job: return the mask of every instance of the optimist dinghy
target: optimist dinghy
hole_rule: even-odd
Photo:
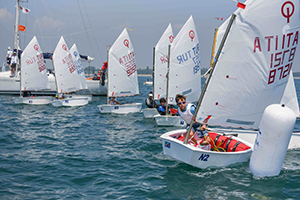
[[[174,38],[171,23],[170,23],[159,40],[154,49],[153,54],[154,52],[153,67],[153,88],[154,100],[158,100],[161,98],[166,98],[167,78],[166,78],[168,66],[168,46],[173,42]],[[159,115],[157,109],[153,108],[147,108],[149,109],[144,109],[142,110],[145,118],[154,118],[155,115]]]
[[[194,21],[192,15],[190,17],[175,38],[171,46],[168,57],[170,57],[168,69],[167,80],[166,93],[167,105],[176,105],[175,98],[177,94],[184,94],[187,98],[187,102],[193,102],[197,101],[200,95],[201,91],[201,84],[200,61],[200,47],[196,29]],[[168,116],[168,112],[166,115],[157,115],[154,117],[156,122],[158,126],[185,126],[186,124],[180,116]]]
[[[222,25],[218,34],[217,44],[218,48],[211,71],[204,86],[195,111],[194,118],[197,122],[210,125],[211,126],[224,127],[235,129],[235,134],[242,135],[245,133],[245,129],[258,129],[264,112],[265,108],[272,104],[284,103],[299,116],[299,111],[298,102],[295,106],[296,99],[295,94],[291,94],[288,84],[290,76],[292,72],[291,67],[299,64],[294,62],[294,56],[299,41],[299,33],[298,28],[300,24],[299,15],[299,1],[294,0],[290,1],[278,0],[247,0],[245,9],[239,9],[228,19]],[[187,163],[201,168],[206,167],[221,166],[215,163],[199,165],[191,157],[199,152],[194,147],[187,150],[188,138],[186,137],[183,143],[178,141],[170,136],[178,132],[167,132],[161,136],[164,147],[166,142],[173,141],[170,148],[166,154]],[[246,160],[246,156],[241,159],[238,157],[232,158],[233,160],[223,165],[238,163]],[[226,152],[220,152],[219,160],[225,160],[229,159]],[[238,138],[233,138],[251,147],[250,145]],[[287,19],[284,12],[290,12],[291,16]],[[175,154],[186,151],[180,157]],[[297,137],[294,133],[290,141],[293,141],[293,137]],[[198,159],[204,159],[198,153]],[[189,128],[187,136],[191,132]],[[252,149],[248,149],[250,154]],[[212,154],[207,154],[210,158]],[[191,126],[194,122],[195,121],[191,121]]]
[[[127,97],[132,96],[139,95],[139,90],[137,74],[134,49],[126,29],[125,28],[110,49],[108,53],[108,86],[107,103],[110,97]],[[133,103],[129,104],[122,104],[112,105],[106,104],[97,106],[101,113],[112,113],[125,114],[129,113],[140,112],[142,107],[142,103]]]
[[[251,156],[252,150],[252,145],[244,140],[237,138],[233,136],[224,136],[221,134],[210,132],[209,134],[211,138],[211,143],[207,145],[197,145],[190,141],[186,144],[183,144],[187,130],[185,129],[167,132],[159,137],[162,139],[163,152],[167,155],[186,163],[199,168],[216,167],[222,167],[239,162],[247,162]],[[201,142],[199,138],[197,139]]]
[[[89,92],[91,91],[88,91],[88,88],[85,76],[83,67],[81,61],[80,55],[77,49],[76,43],[75,45],[74,43],[70,50],[70,54],[72,55],[72,58],[76,67],[76,71],[78,75],[78,79],[80,82],[80,90],[84,90]],[[75,93],[73,94],[65,94],[65,98],[67,99],[82,98],[88,98],[89,103],[91,100],[92,102],[92,95],[80,95]]]
[[[34,36],[21,55],[21,64],[20,89],[20,97],[14,98],[13,100],[15,104],[43,105],[48,104],[52,101],[53,97],[47,96],[27,96],[23,95],[32,91],[37,91],[50,90],[47,74],[46,66],[44,60],[43,54],[40,46],[36,37]]]
[[[63,37],[61,37],[53,54],[53,64],[55,71],[55,76],[57,91],[57,97],[62,97],[66,93],[77,92],[82,88],[77,71],[76,72],[76,67],[73,60],[68,48]],[[83,106],[88,104],[88,98],[57,98],[51,102],[53,106],[57,107],[64,106]]]

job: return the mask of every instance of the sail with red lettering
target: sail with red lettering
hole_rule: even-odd
[[[41,48],[36,37],[34,36],[21,55],[21,64],[22,68],[21,73],[21,90],[24,91],[37,91],[46,90],[50,89],[48,81],[46,65],[45,64],[44,59]]]
[[[76,67],[74,63],[71,55],[63,37],[61,37],[59,41],[53,54],[53,64],[55,72],[56,83],[57,87],[57,92],[59,93],[63,93],[74,92],[80,90],[80,82],[78,78],[78,74],[76,70]]]
[[[108,96],[117,96],[115,97],[124,96],[129,96],[138,95],[139,93],[138,81],[137,74],[137,70],[135,58],[135,54],[134,49],[126,28],[125,28],[109,50],[108,67]]]
[[[182,94],[186,96],[188,102],[197,101],[200,95],[201,91],[201,82],[200,59],[200,48],[199,41],[193,18],[191,15],[190,17],[181,29],[175,38],[171,46],[170,59],[169,79],[168,104],[176,104],[175,100],[176,94]]]
[[[73,44],[73,45],[70,50],[70,52],[72,56],[72,58],[76,67],[76,72],[77,70],[78,77],[80,81],[80,89],[88,89],[87,83],[86,82],[86,78],[84,72],[83,66],[81,60],[80,55],[77,48],[76,44]]]
[[[168,64],[168,46],[171,45],[174,39],[171,23],[170,23],[165,31],[159,40],[155,47],[155,54],[154,75],[154,92],[153,90],[154,98],[155,100],[159,100],[161,98],[166,98],[167,82],[167,77],[166,79]]]
[[[239,9],[235,12],[236,18],[232,26],[223,48],[210,81],[197,116],[197,120],[212,125],[247,128],[258,128],[264,109],[271,104],[282,102],[292,67],[299,64],[294,63],[295,54],[298,44],[300,20],[299,19],[299,1],[293,0],[289,1],[283,0],[275,0],[271,1],[259,0],[249,0],[244,3],[247,5],[245,9]],[[217,44],[220,44],[222,33],[223,35],[229,20],[227,20],[220,28]]]

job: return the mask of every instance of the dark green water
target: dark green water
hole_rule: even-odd
[[[12,101],[13,96],[0,96],[0,108],[1,112],[0,125],[0,199],[231,199],[300,199],[300,149],[288,151],[280,176],[265,178],[254,178],[249,169],[249,162],[223,168],[209,169],[198,169],[170,158],[163,154],[160,135],[175,128],[169,128],[157,127],[154,120],[144,119],[142,113],[124,115],[108,114],[101,114],[96,106],[107,102],[105,97],[93,97],[93,102],[84,107],[70,108],[55,108],[51,106],[40,106],[14,105]],[[152,86],[142,85],[150,77],[139,77],[141,95],[129,99],[135,102],[143,102]],[[300,93],[300,80],[295,80],[298,93]],[[297,120],[295,130],[300,130],[300,121]]]

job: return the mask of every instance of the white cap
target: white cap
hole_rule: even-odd
[[[153,97],[153,94],[149,94],[150,97]]]
[[[11,47],[10,46],[6,49],[11,50]]]

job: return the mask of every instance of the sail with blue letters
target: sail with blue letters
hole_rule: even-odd
[[[70,50],[70,52],[72,56],[72,58],[76,67],[76,72],[77,70],[78,77],[80,81],[80,88],[83,89],[88,89],[88,87],[87,85],[85,76],[83,66],[81,60],[80,55],[77,48],[76,44],[73,44],[73,45]]]
[[[200,46],[198,36],[192,15],[190,17],[181,29],[175,38],[171,46],[170,58],[169,79],[168,104],[176,104],[175,100],[176,94],[181,94],[186,96],[188,102],[193,102],[198,100],[201,92],[201,82],[200,59]]]

